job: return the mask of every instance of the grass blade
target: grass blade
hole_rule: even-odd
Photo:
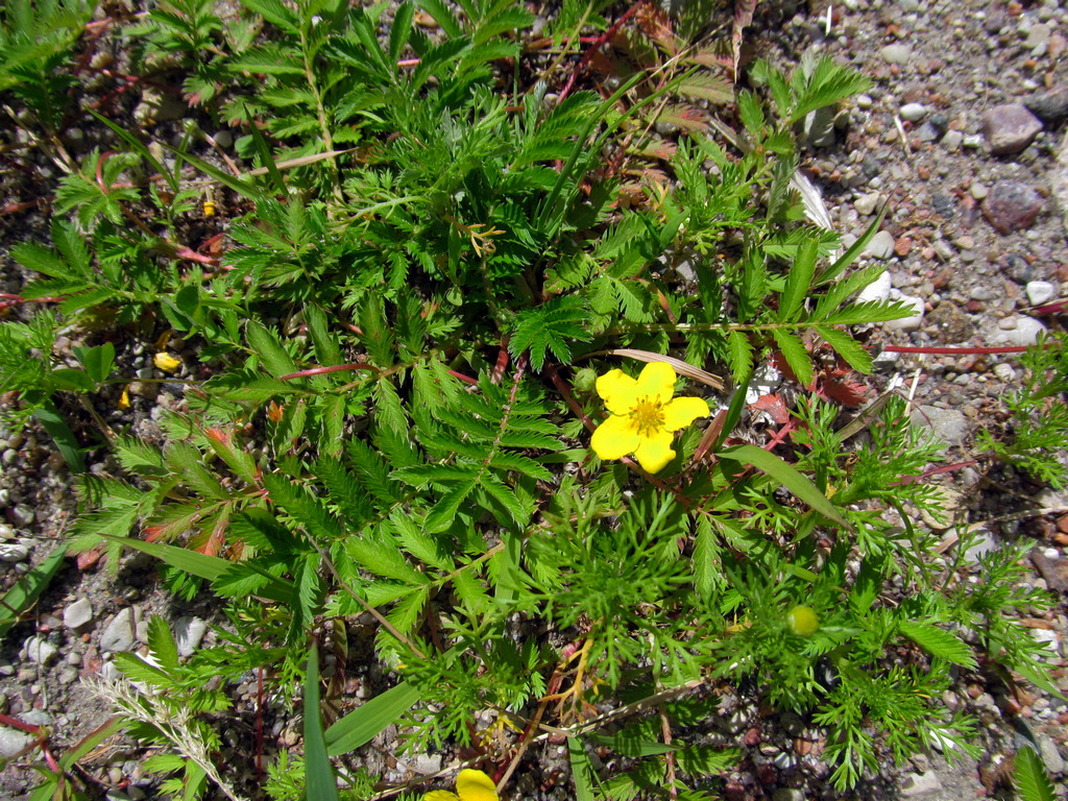
[[[317,645],[313,642],[309,652],[306,671],[304,694],[303,726],[306,782],[305,797],[308,801],[338,801],[336,780],[328,756],[320,718],[320,696]]]
[[[23,613],[29,610],[48,586],[61,565],[66,554],[67,546],[63,544],[55,548],[46,559],[23,576],[5,593],[0,598],[0,639],[19,621]]]
[[[331,756],[339,756],[350,752],[367,743],[388,726],[394,723],[420,699],[419,692],[413,687],[403,682],[377,696],[333,724],[325,733],[327,753]]]

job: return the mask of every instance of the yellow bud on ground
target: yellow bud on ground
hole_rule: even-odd
[[[170,354],[166,352],[157,352],[154,357],[154,363],[157,368],[166,373],[173,373],[180,367],[181,361]]]

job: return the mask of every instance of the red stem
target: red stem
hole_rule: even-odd
[[[349,364],[320,367],[303,370],[282,376],[279,380],[288,380],[341,371],[358,370],[365,370],[374,371],[376,368],[369,364],[365,363],[347,363]]]
[[[557,104],[559,105],[570,93],[579,75],[592,59],[595,53],[616,34],[621,27],[645,4],[645,0],[640,0],[628,9],[622,16],[591,44],[590,48],[584,53],[574,68],[565,86],[558,96]]]

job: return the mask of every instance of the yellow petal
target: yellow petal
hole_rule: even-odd
[[[619,415],[612,415],[601,423],[592,435],[590,445],[598,457],[603,460],[610,460],[619,459],[635,451],[638,446],[640,438],[638,434],[631,425],[629,418]]]
[[[638,382],[618,369],[614,369],[597,378],[595,386],[599,396],[603,399],[608,410],[616,414],[627,414],[636,402]]]
[[[423,796],[423,801],[459,801],[459,797],[454,793],[442,790],[436,790],[428,793]]]
[[[481,770],[465,769],[459,773],[456,782],[457,792],[461,801],[498,801],[498,796],[495,785],[491,778]]]
[[[698,418],[707,416],[711,413],[707,402],[703,399],[695,397],[679,397],[672,400],[663,408],[664,418],[664,426],[666,430],[673,432],[688,425]]]
[[[120,410],[125,410],[130,408],[131,404],[128,386],[123,388],[119,399],[117,403],[117,408]]]
[[[154,357],[154,363],[157,368],[166,373],[174,373],[182,362],[167,352],[157,352]]]
[[[637,395],[649,397],[657,402],[666,404],[673,396],[676,377],[675,368],[664,362],[651,362],[644,367],[637,380]]]
[[[640,442],[634,452],[636,458],[643,469],[649,473],[654,474],[663,469],[676,455],[675,451],[671,448],[672,434],[663,429],[648,437],[639,437]]]

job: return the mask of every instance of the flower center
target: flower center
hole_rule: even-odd
[[[648,396],[643,396],[638,398],[629,413],[631,424],[641,436],[649,437],[664,427],[664,419],[663,406],[660,402],[653,400]]]

